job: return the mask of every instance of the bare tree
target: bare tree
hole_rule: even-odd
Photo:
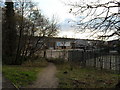
[[[79,27],[79,30],[82,31],[88,30],[88,29],[95,34],[99,32],[100,32],[104,33],[98,37],[111,37],[117,35],[119,38],[120,34],[120,12],[118,11],[120,7],[120,3],[119,0],[110,0],[112,1],[108,0],[106,3],[105,1],[103,2],[99,0],[93,1],[94,2],[87,1],[86,3],[86,0],[82,0],[79,2],[75,2],[77,3],[69,2],[71,3],[67,4],[71,6],[70,13],[72,13],[77,16],[79,16],[79,20],[77,22],[77,27]]]
[[[38,35],[38,37],[34,47],[32,48],[32,52],[31,53],[33,54],[38,51],[43,50],[44,52],[44,57],[46,57],[46,52],[48,41],[49,39],[47,38],[52,37],[56,35],[57,35],[59,26],[57,24],[56,18],[53,16],[51,20],[47,19],[49,18],[46,18],[37,11],[39,13],[35,14],[38,16],[34,16],[38,18],[36,19],[35,19],[34,23],[37,23],[35,24],[37,31],[36,29],[36,33],[35,31],[36,35]]]
[[[36,5],[31,1],[21,0],[15,0],[15,1],[14,5],[16,14],[17,22],[17,26],[16,26],[18,33],[18,43],[17,50],[16,54],[17,52],[16,57],[16,61],[21,61],[22,59],[20,58],[23,58],[25,54],[26,45],[28,40],[28,36],[32,35],[30,34],[34,35],[32,33],[34,26],[32,23],[32,22],[29,21],[29,18],[27,18],[29,14],[30,15],[33,11],[33,9],[34,9]]]
[[[37,8],[37,4],[36,4],[29,0],[30,1],[24,0],[13,0],[16,1],[12,4],[14,4],[15,15],[16,25],[15,27],[17,31],[17,37],[16,35],[17,41],[16,59],[15,62],[19,64],[21,64],[23,60],[27,59],[30,55],[31,58],[34,54],[36,52],[40,50],[44,50],[42,49],[45,48],[46,43],[48,42],[46,38],[47,37],[52,37],[56,35],[57,33],[57,31],[58,27],[57,22],[55,18],[51,18],[53,19],[51,21],[43,15],[41,13],[40,9]],[[4,10],[4,5],[3,8]],[[3,17],[4,19],[4,14]],[[14,40],[13,42],[15,42]]]

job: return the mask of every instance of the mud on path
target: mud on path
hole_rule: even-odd
[[[49,64],[43,71],[38,74],[38,78],[37,79],[32,85],[28,86],[28,88],[57,88],[58,84],[58,80],[55,75],[56,71],[56,67],[53,63],[49,63]]]

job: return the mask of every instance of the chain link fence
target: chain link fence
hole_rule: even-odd
[[[114,53],[110,53],[98,50],[88,50],[84,51],[76,50],[72,50],[74,51],[69,51],[69,55],[67,56],[69,56],[69,60],[75,62],[75,61],[80,62],[82,66],[88,67],[92,67],[102,69],[100,70],[104,69],[109,70],[119,73],[120,73],[120,54],[116,53],[112,52]]]

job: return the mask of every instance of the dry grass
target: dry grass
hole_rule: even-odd
[[[62,88],[114,88],[117,83],[118,79],[118,75],[106,72],[107,71],[96,70],[92,68],[81,68],[78,66],[72,66],[72,70],[71,67],[71,65],[67,63],[68,64],[57,65],[58,71],[57,76],[59,79],[59,87]]]
[[[44,59],[40,58],[34,61],[32,61],[30,60],[23,63],[22,66],[33,67],[44,67],[48,65],[48,62]]]
[[[2,69],[3,75],[7,78],[18,87],[24,87],[32,83],[37,79],[37,74],[42,71],[44,67],[46,67],[48,63],[46,62],[48,61],[37,59],[39,60],[32,61],[28,61],[21,65],[4,65]]]

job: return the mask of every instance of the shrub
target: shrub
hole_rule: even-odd
[[[63,64],[65,60],[61,58],[51,58],[46,60],[49,62],[51,62],[57,64]]]
[[[34,67],[44,67],[48,65],[48,62],[43,58],[39,58],[36,60],[28,60],[22,64],[23,66]]]

